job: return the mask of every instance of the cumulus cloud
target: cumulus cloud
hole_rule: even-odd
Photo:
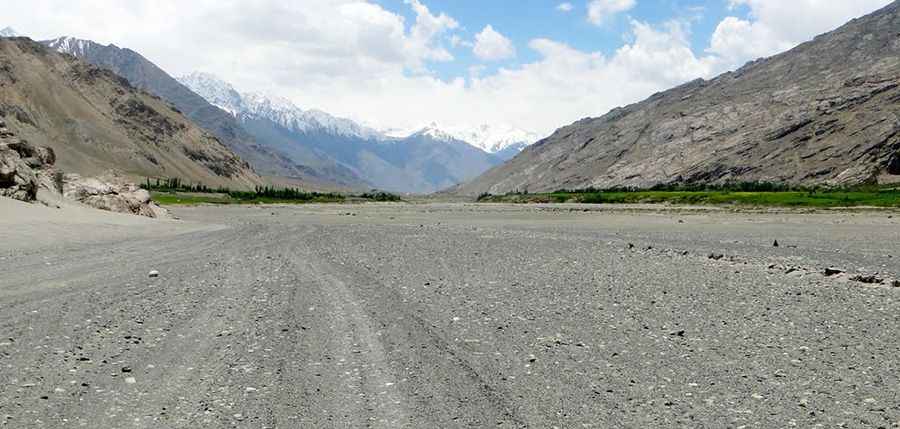
[[[486,25],[482,31],[475,36],[475,43],[473,48],[473,52],[479,59],[490,61],[495,61],[507,59],[515,57],[516,53],[512,41],[495,30],[491,25]]]
[[[720,22],[712,36],[709,51],[721,57],[731,66],[736,66],[747,60],[768,56],[786,50],[815,36],[828,31],[839,26],[851,18],[859,16],[889,4],[892,0],[861,0],[845,1],[823,0],[730,0],[730,8],[747,7],[751,10],[749,19],[743,19],[731,16]]]
[[[564,3],[561,3],[556,6],[556,10],[563,12],[571,12],[574,8],[574,7],[571,3],[567,2],[562,2]]]
[[[629,10],[636,6],[636,0],[591,0],[588,4],[588,20],[595,25],[600,25],[609,17]]]
[[[734,7],[749,8],[749,16],[723,19],[705,51],[692,51],[689,24],[676,21],[655,25],[632,19],[625,44],[610,52],[584,51],[556,39],[533,39],[527,47],[537,59],[496,69],[464,64],[458,77],[440,78],[428,69],[441,61],[454,61],[454,49],[475,46],[455,18],[428,8],[422,0],[407,0],[403,5],[414,18],[407,18],[374,2],[359,0],[305,0],[301,2],[258,0],[250,6],[243,0],[129,0],[4,0],[4,8],[30,12],[5,15],[3,23],[37,39],[70,35],[135,49],[174,75],[197,71],[213,72],[247,91],[276,92],[303,107],[320,109],[383,127],[410,128],[435,121],[452,125],[498,122],[545,133],[583,117],[601,115],[614,107],[638,101],[655,92],[700,77],[710,77],[755,57],[778,52],[886,4],[889,0],[858,0],[843,2],[824,0],[733,0]],[[634,1],[610,0],[590,4],[619,4],[618,11]],[[600,8],[597,17],[601,21],[616,9]],[[497,50],[487,57],[504,56]]]

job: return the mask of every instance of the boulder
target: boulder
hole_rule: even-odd
[[[37,193],[37,178],[33,169],[20,155],[17,151],[4,144],[0,144],[0,196],[5,196],[24,201],[34,201]]]
[[[75,174],[64,174],[63,179],[63,195],[67,198],[98,209],[121,213],[132,214],[155,218],[170,218],[168,211],[154,203],[151,199],[150,193],[115,173],[110,173],[98,178],[89,177],[85,178]]]

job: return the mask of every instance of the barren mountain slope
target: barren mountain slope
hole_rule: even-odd
[[[249,187],[261,181],[247,164],[212,136],[195,125],[165,102],[132,86],[125,80],[108,71],[53,51],[28,39],[0,39],[0,114],[15,133],[34,144],[54,148],[58,159],[57,166],[67,172],[96,175],[114,168],[137,181],[146,176],[163,177],[178,177],[187,181],[234,187]]]
[[[709,81],[698,80],[653,96],[643,102],[614,110],[601,117],[585,119],[561,129],[507,163],[458,188],[456,192],[472,195],[484,192],[501,193],[518,190],[547,191],[563,188],[646,186],[662,183],[719,183],[727,181],[774,181],[798,184],[851,184],[870,181],[893,182],[900,180],[900,2],[896,2],[877,12],[856,20],[785,53],[750,64]]]
[[[54,50],[72,55],[89,63],[110,70],[126,79],[134,86],[157,96],[171,103],[187,117],[215,136],[226,146],[253,166],[258,173],[296,181],[304,187],[338,188],[347,187],[366,187],[362,181],[355,177],[342,177],[292,161],[284,153],[261,144],[241,126],[231,114],[212,104],[179,82],[139,53],[129,49],[71,37],[61,37],[53,40],[41,42]]]

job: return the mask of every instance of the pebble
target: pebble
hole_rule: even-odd
[[[150,271],[149,274],[148,274],[150,278],[154,278],[159,277],[159,273],[157,270],[154,270]]]
[[[136,383],[136,379],[133,377],[129,377],[125,378],[125,383],[130,384],[134,384]]]

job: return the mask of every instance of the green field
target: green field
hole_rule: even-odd
[[[747,192],[717,191],[627,191],[557,192],[541,194],[529,194],[519,193],[496,196],[492,195],[481,195],[479,202],[532,203],[562,203],[613,204],[641,204],[714,205],[766,206],[827,208],[838,207],[900,207],[900,190],[845,190],[787,191]]]
[[[162,191],[152,191],[151,196],[154,201],[161,205],[184,205],[207,204],[291,204],[314,203],[337,203],[344,202],[348,199],[342,196],[332,195],[317,195],[302,199],[290,198],[292,199],[267,197],[262,196],[249,198],[235,198],[227,194],[219,193],[164,192]]]

